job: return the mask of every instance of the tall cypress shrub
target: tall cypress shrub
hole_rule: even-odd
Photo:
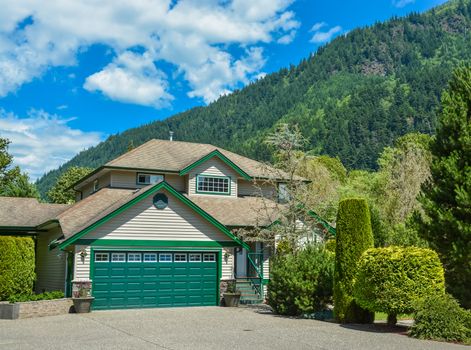
[[[6,300],[12,296],[30,295],[32,292],[33,284],[35,280],[35,252],[33,239],[28,237],[20,237],[0,236],[0,300]]]
[[[339,204],[336,231],[336,251],[334,279],[334,311],[337,320],[342,323],[371,323],[374,319],[374,314],[362,308],[356,304],[353,298],[353,290],[354,280],[357,270],[357,265],[363,252],[370,248],[374,245],[369,208],[366,200],[362,198],[350,198],[342,200]]]
[[[447,90],[442,94],[442,109],[436,136],[431,146],[432,160],[431,170],[432,180],[424,185],[421,200],[425,214],[420,220],[420,232],[425,239],[429,241],[432,248],[438,252],[445,268],[445,280],[447,289],[465,308],[471,308],[471,65],[459,67],[455,72]]]

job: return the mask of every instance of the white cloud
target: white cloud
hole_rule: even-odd
[[[166,92],[167,86],[164,73],[156,69],[152,59],[147,52],[142,55],[127,51],[121,54],[111,63],[101,71],[90,76],[85,81],[84,88],[89,91],[100,91],[113,100],[129,102],[137,104],[158,107],[167,106],[173,98],[170,94]]]
[[[392,2],[393,6],[398,8],[402,8],[406,6],[415,2],[415,0],[392,0]]]
[[[40,110],[31,110],[26,117],[21,118],[0,108],[0,132],[1,136],[10,140],[9,152],[14,156],[14,164],[19,165],[22,170],[28,172],[32,180],[36,179],[46,172],[56,168],[70,159],[80,151],[97,144],[102,139],[102,135],[97,132],[86,132],[72,128],[68,124],[72,119],[66,119],[56,115],[52,115]]]
[[[312,37],[310,41],[310,42],[317,43],[324,43],[330,41],[334,35],[341,32],[343,27],[339,26],[334,26],[327,31],[323,31],[317,30]],[[322,28],[324,26],[322,26],[318,28]],[[313,28],[316,26],[315,24]]]
[[[319,30],[327,25],[327,23],[325,22],[318,22],[314,24],[310,30],[312,32],[318,31]]]
[[[112,99],[160,107],[171,99],[165,76],[160,72],[158,62],[162,60],[176,67],[177,71],[187,79],[191,90],[188,95],[211,101],[222,93],[229,91],[259,72],[247,69],[240,76],[240,65],[248,58],[230,52],[228,48],[235,45],[250,51],[264,43],[275,42],[286,44],[293,39],[300,24],[293,13],[287,9],[293,0],[234,0],[230,1],[206,0],[142,0],[138,1],[118,0],[105,0],[98,5],[92,1],[75,1],[61,0],[41,2],[33,0],[7,0],[2,2],[0,14],[0,97],[17,90],[21,85],[41,76],[50,67],[76,65],[76,52],[82,52],[95,43],[108,45],[115,56],[112,62],[102,70],[91,75],[85,82],[85,89],[100,91]],[[134,87],[139,86],[139,92],[137,97],[134,88],[120,86],[110,86],[105,83],[129,83]],[[126,55],[139,66],[135,68],[130,62],[121,60]],[[129,52],[137,47],[141,48],[140,53]]]

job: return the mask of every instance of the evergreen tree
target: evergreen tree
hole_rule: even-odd
[[[446,283],[449,291],[467,308],[471,308],[471,65],[459,67],[455,72],[447,90],[443,95],[441,117],[436,137],[431,147],[432,155],[432,164],[431,168],[432,180],[423,187],[424,194],[421,199],[426,215],[420,219],[421,233],[439,253],[445,268]]]
[[[91,168],[81,167],[71,167],[63,174],[59,177],[55,185],[47,192],[47,196],[49,200],[53,203],[71,204],[75,202],[75,191],[71,188],[73,185],[75,183],[85,176],[89,174],[92,170]]]

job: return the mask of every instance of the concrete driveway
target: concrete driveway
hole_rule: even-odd
[[[249,308],[196,307],[185,308],[104,311],[83,315],[76,314],[10,321],[0,319],[0,349],[192,349],[345,349],[349,350],[362,349],[471,349],[468,347],[444,343],[415,340],[403,335],[381,329],[376,326],[352,326],[346,327],[331,323],[312,320],[284,318],[275,316],[265,310]]]

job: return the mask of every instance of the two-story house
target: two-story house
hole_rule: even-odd
[[[203,144],[162,140],[151,140],[100,167],[76,183],[73,187],[77,194],[76,203],[70,206],[39,203],[29,199],[0,198],[1,210],[0,225],[9,229],[37,234],[37,291],[64,289],[69,293],[75,281],[92,281],[93,309],[133,308],[170,306],[218,305],[227,281],[236,279],[245,285],[246,300],[259,300],[263,298],[265,286],[269,277],[269,257],[272,251],[261,243],[247,243],[235,236],[234,229],[260,225],[257,208],[266,207],[267,200],[271,200],[277,191],[270,185],[263,185],[265,178],[272,176],[270,169],[256,161],[208,144]],[[28,218],[28,212],[40,213],[34,219]]]

